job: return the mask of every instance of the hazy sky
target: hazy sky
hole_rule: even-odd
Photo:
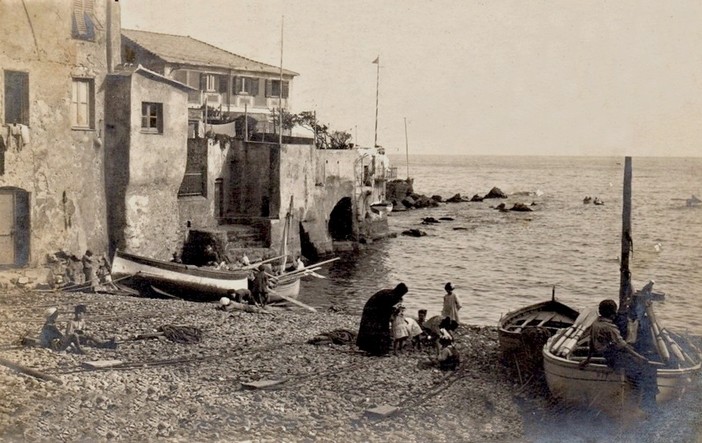
[[[371,146],[374,140],[376,66],[371,62],[380,54],[380,103],[378,141],[392,153],[405,152],[404,117],[408,121],[410,153],[499,154],[631,155],[702,156],[702,3],[698,0],[662,1],[568,1],[296,0],[121,0],[123,27],[192,36],[238,54],[278,66],[280,61],[280,28],[284,16],[284,67],[300,73],[293,84],[292,111],[316,110],[319,120],[358,136],[357,143]]]

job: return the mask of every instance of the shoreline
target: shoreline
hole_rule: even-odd
[[[605,417],[583,416],[581,411],[552,403],[536,377],[522,386],[499,361],[496,327],[460,326],[456,344],[461,353],[461,369],[454,373],[418,368],[428,351],[406,351],[398,356],[370,357],[348,345],[307,344],[315,335],[341,328],[357,331],[359,316],[333,312],[312,313],[273,307],[274,315],[218,311],[215,304],[84,293],[44,293],[0,289],[0,357],[62,379],[63,384],[41,381],[0,366],[2,393],[0,401],[0,436],[6,441],[82,440],[97,441],[378,441],[549,441],[548,436],[563,419],[575,429],[590,424],[603,428],[609,423]],[[89,330],[104,340],[114,334],[121,343],[116,350],[87,348],[87,355],[57,353],[41,348],[10,348],[26,331],[38,335],[46,307],[58,306],[61,324],[70,318],[74,304],[87,304]],[[678,416],[672,424],[648,423],[634,434],[649,441],[684,441],[670,435],[701,435],[702,419],[680,413],[687,401],[669,410]],[[199,344],[180,344],[161,339],[129,340],[167,324],[195,326],[204,332]],[[131,363],[126,369],[84,370],[82,362],[113,359]],[[383,405],[400,407],[395,415],[380,419],[366,418],[366,410]],[[264,380],[284,380],[270,389],[246,390],[241,383]]]

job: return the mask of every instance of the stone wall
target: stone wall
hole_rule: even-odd
[[[71,33],[72,13],[72,0],[23,2],[11,0],[0,2],[0,65],[3,70],[28,72],[29,92],[29,142],[18,148],[10,148],[5,154],[5,174],[0,176],[0,187],[17,187],[29,192],[31,216],[30,237],[31,265],[43,264],[46,254],[64,249],[80,255],[88,247],[98,254],[106,251],[107,243],[103,169],[103,135],[105,76],[108,71],[106,49],[110,28],[106,26],[96,27],[94,41],[73,40]],[[70,109],[73,77],[90,78],[94,84],[93,117],[93,128],[86,130],[71,129]],[[5,117],[4,76],[0,72],[0,131],[7,133]],[[103,25],[107,23],[107,2],[95,2],[95,19]],[[119,34],[119,6],[114,4],[111,23]]]

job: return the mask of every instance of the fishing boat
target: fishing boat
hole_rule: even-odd
[[[615,371],[605,364],[605,359],[600,355],[593,355],[585,366],[579,366],[588,356],[590,345],[589,327],[598,319],[597,308],[592,308],[580,314],[573,325],[560,331],[548,340],[542,351],[546,382],[553,396],[567,403],[577,404],[598,409],[612,416],[622,417],[638,410],[638,402],[622,370]],[[640,325],[632,330],[637,332],[638,338],[627,337],[637,345],[648,348],[641,351],[656,369],[656,380],[658,388],[656,399],[657,404],[680,398],[684,392],[698,383],[697,378],[702,365],[702,356],[693,343],[684,337],[662,328],[656,319],[652,304],[657,295],[652,292],[653,280],[630,298],[631,280],[629,262],[631,239],[631,158],[627,157],[625,163],[620,292],[620,311],[626,301],[624,313],[636,313]]]
[[[551,300],[534,304],[509,312],[501,317],[498,323],[498,334],[500,349],[505,356],[519,351],[523,346],[524,334],[530,329],[541,328],[547,331],[551,337],[559,330],[571,326],[579,315],[578,311],[556,300],[554,287]]]
[[[223,271],[164,261],[144,257],[117,250],[113,258],[111,272],[113,280],[122,279],[121,283],[140,291],[155,292],[162,295],[168,294],[181,298],[200,301],[211,301],[227,295],[229,291],[240,289],[246,289],[248,284],[248,271]]]
[[[380,201],[373,203],[370,205],[371,209],[377,212],[382,214],[386,214],[392,212],[393,208],[393,203],[389,201]]]

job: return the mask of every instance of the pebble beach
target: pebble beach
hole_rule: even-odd
[[[59,380],[45,381],[0,365],[0,440],[7,441],[207,441],[441,442],[604,441],[699,441],[702,421],[691,406],[702,404],[698,391],[623,433],[622,428],[598,414],[562,407],[549,398],[537,376],[525,380],[499,363],[496,327],[460,326],[457,344],[463,363],[457,372],[443,372],[423,366],[430,351],[408,351],[379,358],[369,357],[351,345],[307,343],[318,334],[341,328],[357,331],[359,316],[326,310],[315,313],[271,306],[269,314],[217,310],[215,304],[101,294],[44,292],[13,288],[0,290],[0,357]],[[75,304],[86,304],[90,332],[101,338],[117,337],[118,349],[86,348],[86,355],[20,346],[21,337],[39,334],[46,308],[58,307],[60,324],[70,319]],[[162,325],[188,325],[203,331],[200,343],[180,344],[161,338],[134,340],[137,336],[156,332]],[[85,369],[84,362],[119,359],[122,366],[99,370]],[[386,417],[370,416],[366,411],[383,406],[396,407],[395,413]],[[278,382],[265,389],[246,389],[245,383],[268,380]]]

